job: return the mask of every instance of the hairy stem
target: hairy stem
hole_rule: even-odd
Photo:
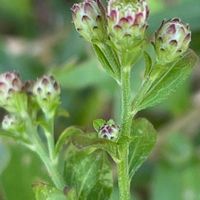
[[[122,122],[121,133],[121,137],[125,136],[129,137],[130,135],[132,121],[131,108],[131,91],[130,76],[131,70],[130,72],[130,67],[124,67],[122,71],[121,80],[122,86],[121,84],[122,98]],[[128,166],[129,146],[129,142],[125,142],[127,143],[122,143],[119,148],[119,151],[120,161],[117,167],[118,169],[118,180],[120,195],[120,200],[130,200],[130,189],[129,170]]]
[[[63,190],[65,186],[65,183],[63,178],[60,174],[58,170],[57,164],[54,163],[49,154],[47,150],[41,141],[40,137],[38,135],[37,129],[29,118],[27,117],[26,123],[27,127],[27,130],[31,138],[32,143],[34,147],[35,148],[31,150],[33,150],[36,152],[42,161],[44,163],[49,175],[52,180],[54,184],[58,189]],[[54,149],[50,150],[53,151],[54,151]]]

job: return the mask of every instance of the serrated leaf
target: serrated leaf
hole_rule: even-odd
[[[56,188],[43,183],[39,183],[35,185],[34,184],[33,188],[35,195],[35,199],[38,200],[68,200],[68,199],[64,194],[63,192],[57,189]]]
[[[94,129],[98,132],[102,126],[106,123],[106,121],[102,119],[97,119],[93,121],[93,125]]]
[[[67,140],[72,136],[84,133],[82,131],[82,130],[72,126],[73,127],[69,127],[64,130],[60,135],[57,141],[55,148],[55,153],[58,154],[65,143],[66,145],[66,142],[70,142]]]
[[[197,61],[197,56],[192,50],[188,50],[188,51],[184,56],[184,57],[175,63],[168,64],[160,69],[160,76],[151,82],[151,74],[150,76],[150,80],[148,77],[146,81],[146,82],[139,92],[140,92],[136,97],[133,103],[133,109],[139,111],[148,107],[151,107],[162,102],[164,100],[180,86],[188,77],[191,72]],[[157,69],[155,68],[152,72],[152,74],[155,74]]]
[[[109,199],[112,189],[112,175],[106,156],[103,152],[99,151],[97,151],[91,154],[86,153],[88,152],[81,151],[83,152],[75,152],[67,159],[66,164],[65,172],[66,176],[65,175],[66,179],[68,185],[75,188],[77,196],[77,200],[80,200],[99,199],[97,190],[98,191],[102,191],[101,194],[101,199]]]
[[[156,131],[153,126],[148,120],[144,119],[136,119],[138,120],[134,120],[132,126],[132,131],[131,138],[132,136],[132,141],[130,144],[130,148],[129,153],[130,151],[129,164],[129,173],[131,178],[147,158],[151,152],[156,142]]]

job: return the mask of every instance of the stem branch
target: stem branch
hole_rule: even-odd
[[[63,190],[65,186],[65,183],[63,178],[60,174],[58,170],[57,164],[55,164],[51,158],[51,157],[41,141],[40,137],[38,135],[37,129],[34,125],[29,117],[27,116],[26,120],[27,130],[29,134],[33,145],[34,145],[34,149],[37,154],[38,154],[42,161],[45,165],[49,174],[49,175],[52,180],[54,184],[58,189]],[[54,148],[50,150],[53,152],[54,150]],[[51,148],[53,147],[49,147]]]

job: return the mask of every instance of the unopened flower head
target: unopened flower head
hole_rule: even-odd
[[[22,90],[23,84],[18,74],[13,72],[7,72],[0,75],[0,106],[6,108],[10,104],[13,94],[18,93],[20,93]]]
[[[87,41],[92,42],[98,41],[102,42],[107,36],[106,28],[106,24],[105,11],[103,6],[100,1],[101,0],[84,0],[83,2],[78,4],[74,4],[71,10],[72,10],[72,15],[73,21],[77,31],[81,34],[80,35],[84,37]]]
[[[58,83],[53,77],[54,76],[46,76],[46,75],[36,81],[33,87],[33,94],[35,97],[38,104],[41,108],[45,114],[50,115],[54,114],[55,111],[60,102],[60,87]]]
[[[156,33],[155,38],[155,47],[157,55],[158,61],[162,63],[166,63],[171,62],[180,56],[185,52],[186,52],[189,46],[191,39],[191,32],[190,30],[189,25],[184,24],[180,19],[175,18],[170,20],[162,22],[161,26]]]
[[[131,49],[139,45],[144,39],[145,31],[147,28],[147,21],[149,14],[149,10],[147,4],[145,0],[129,1],[124,2],[120,0],[109,0],[108,5],[107,16],[108,14],[108,31],[111,40],[117,48],[118,49]]]
[[[12,115],[8,115],[4,116],[2,123],[2,128],[7,131],[15,131],[19,125],[19,122],[16,116]]]
[[[110,140],[117,140],[117,139],[119,135],[119,127],[115,124],[113,120],[110,120],[102,126],[99,130],[98,134],[99,138],[102,138]]]

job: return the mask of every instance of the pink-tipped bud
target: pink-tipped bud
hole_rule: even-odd
[[[102,138],[115,141],[115,139],[116,141],[119,135],[119,127],[115,124],[113,120],[110,120],[107,122],[99,128],[98,134],[99,138]]]
[[[128,1],[124,2],[120,0],[109,0],[108,5],[107,13],[108,17],[108,31],[111,40],[118,50],[127,50],[132,49],[137,46],[144,40],[145,32],[147,28],[147,21],[149,13],[149,10],[147,4],[145,0],[132,1]]]
[[[60,86],[53,76],[47,76],[45,75],[36,81],[33,87],[33,94],[35,97],[38,104],[41,108],[45,114],[50,115],[54,114],[56,109],[60,102]]]
[[[107,36],[106,29],[106,25],[105,12],[100,0],[84,0],[83,2],[78,4],[74,4],[71,10],[72,10],[72,15],[73,21],[77,31],[79,32],[81,36],[85,38],[87,41],[92,42],[98,41],[102,42]]]
[[[160,63],[167,63],[171,62],[182,55],[182,54],[186,52],[188,48],[191,41],[191,32],[189,26],[183,23],[180,19],[175,18],[167,21],[163,21],[160,28],[158,30],[155,35],[155,47],[157,55],[157,58]]]
[[[0,106],[5,108],[6,110],[6,106],[9,105],[10,99],[12,98],[13,94],[18,93],[22,91],[23,84],[18,74],[13,72],[7,72],[0,75]]]

